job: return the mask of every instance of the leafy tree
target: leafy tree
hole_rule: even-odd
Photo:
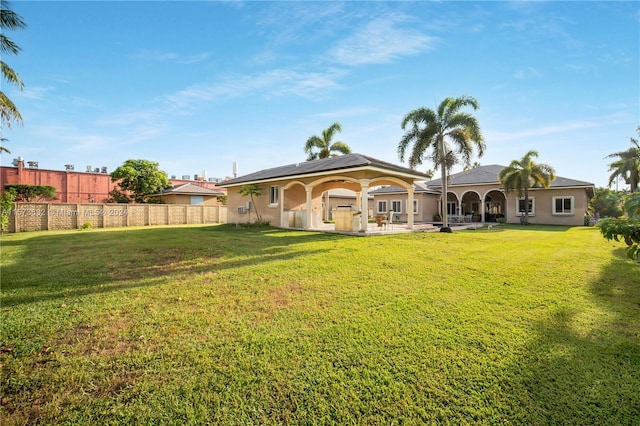
[[[342,131],[341,124],[337,122],[335,122],[328,128],[322,131],[322,135],[321,137],[314,135],[308,138],[305,145],[304,150],[308,155],[307,161],[319,159],[327,158],[341,154],[347,154],[351,153],[350,147],[342,141],[332,142],[332,140],[336,133]]]
[[[550,184],[555,178],[555,171],[551,166],[544,164],[539,164],[533,161],[533,157],[538,158],[538,152],[534,150],[530,150],[519,160],[513,160],[510,165],[502,169],[498,174],[498,178],[505,191],[508,193],[514,190],[518,192],[518,197],[524,197],[524,213],[521,217],[521,223],[528,224],[529,210],[529,189],[535,187],[541,187],[548,188]]]
[[[126,193],[120,191],[116,188],[115,187],[107,194],[109,195],[108,202],[111,203],[128,203],[130,200]]]
[[[159,163],[140,159],[137,160],[129,159],[111,173],[111,178],[112,182],[117,182],[120,189],[120,194],[128,200],[140,203],[144,202],[143,198],[147,195],[156,194],[167,188],[171,187],[171,183],[166,173],[159,170]],[[113,197],[114,194],[110,193]]]
[[[627,250],[627,256],[632,259],[640,259],[640,193],[636,192],[631,194],[626,197],[624,205],[624,210],[627,216],[626,218],[607,218],[600,221],[599,225],[601,233],[607,240],[623,241],[629,246]]]
[[[463,96],[455,98],[449,97],[441,102],[436,111],[429,108],[419,108],[411,111],[404,117],[401,128],[406,131],[398,145],[398,154],[401,161],[405,161],[405,156],[411,144],[413,144],[408,160],[409,166],[413,168],[422,163],[426,156],[441,170],[442,192],[442,206],[443,232],[451,232],[445,210],[448,190],[448,173],[451,167],[458,162],[458,154],[462,157],[465,166],[469,166],[475,146],[480,157],[484,154],[485,144],[478,120],[472,114],[460,111],[465,107],[471,106],[475,111],[479,107],[476,99],[468,96]]]
[[[630,137],[630,141],[633,146],[625,151],[617,152],[609,155],[604,158],[616,158],[618,159],[609,164],[609,171],[612,172],[609,178],[608,186],[611,186],[615,179],[619,177],[623,178],[626,183],[630,185],[630,190],[632,193],[639,190],[640,182],[640,144],[637,139]],[[640,125],[636,130],[640,137]]]
[[[6,184],[4,188],[8,191],[13,191],[16,197],[16,201],[26,201],[24,202],[39,201],[48,198],[55,198],[56,194],[56,188],[51,186],[46,186],[22,184]]]
[[[15,190],[10,189],[0,195],[0,233],[6,232],[9,228],[9,220],[16,196]]]
[[[619,217],[623,215],[623,211],[622,206],[623,200],[621,192],[612,190],[608,188],[601,187],[596,188],[594,197],[589,202],[591,211],[595,214],[602,218],[609,217]]]
[[[23,18],[10,9],[8,2],[5,0],[0,0],[0,58],[4,58],[7,55],[16,55],[20,52],[21,48],[6,35],[6,30],[13,30],[25,28],[26,24]],[[18,109],[15,105],[4,92],[0,89],[0,128],[11,128],[12,120],[22,125],[22,117]],[[11,68],[4,60],[0,59],[0,67],[3,79],[15,86],[20,90],[24,88],[24,83],[16,71]],[[0,151],[10,152],[5,148],[0,145]],[[7,141],[3,137],[2,142]]]
[[[328,128],[323,131],[321,137],[314,135],[308,138],[305,145],[304,150],[308,155],[307,161],[332,157],[341,154],[347,154],[351,153],[350,147],[342,141],[332,142],[332,140],[336,133],[342,131],[341,125],[339,122],[335,122]],[[325,201],[324,220],[329,221],[329,195],[328,191],[323,194],[326,198]]]
[[[258,222],[262,222],[262,218],[261,218],[257,208],[254,201],[254,197],[258,197],[261,196],[261,189],[258,185],[254,184],[247,184],[242,186],[240,190],[238,191],[240,195],[246,196],[250,196],[251,200],[251,205],[255,210]],[[251,208],[249,210],[249,222],[251,222],[250,216]]]

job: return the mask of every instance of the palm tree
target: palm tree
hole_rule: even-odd
[[[619,158],[616,160],[609,164],[609,171],[612,172],[609,178],[608,186],[611,186],[615,179],[621,176],[630,187],[631,193],[638,191],[640,184],[640,144],[637,139],[630,137],[630,140],[633,146],[625,151],[617,152],[609,155],[604,158]],[[636,130],[640,137],[640,125]]]
[[[413,168],[422,163],[428,150],[432,153],[426,157],[433,161],[435,166],[441,168],[442,194],[442,212],[443,226],[440,231],[450,232],[445,208],[448,189],[448,171],[459,160],[457,155],[461,155],[465,165],[470,165],[474,145],[480,158],[484,153],[485,145],[478,121],[472,114],[460,111],[463,107],[471,106],[474,110],[478,110],[478,104],[475,98],[467,96],[462,96],[456,98],[448,97],[439,104],[437,111],[427,108],[419,108],[407,113],[402,122],[402,130],[410,126],[398,144],[398,152],[400,160],[404,161],[409,145],[414,144],[408,159],[409,166]]]
[[[2,4],[0,8],[0,53],[2,57],[9,54],[17,55],[20,52],[21,48],[4,34],[7,29],[14,30],[26,27],[26,24],[22,18],[8,7],[7,1],[0,0]],[[0,120],[2,125],[10,129],[12,120],[22,124],[22,118],[20,113],[14,103],[7,97],[3,91],[0,91]],[[3,78],[10,83],[22,90],[24,86],[23,82],[17,73],[2,60],[0,60],[0,67]]]
[[[321,137],[314,135],[308,138],[305,145],[304,150],[308,155],[307,161],[326,158],[338,155],[340,155],[335,153],[347,154],[351,153],[350,147],[342,141],[332,142],[332,140],[335,134],[342,131],[341,125],[339,122],[335,122],[328,128],[322,131],[322,135]]]
[[[550,184],[555,178],[555,170],[549,165],[536,163],[531,159],[538,156],[538,152],[534,150],[530,150],[519,160],[513,160],[510,165],[502,169],[498,174],[498,178],[506,193],[508,193],[514,190],[518,191],[518,197],[524,197],[524,214],[521,218],[521,224],[528,224],[529,210],[529,188],[536,187],[541,187],[548,188]]]
[[[322,131],[322,135],[321,137],[314,135],[308,138],[305,145],[304,150],[308,155],[307,161],[327,158],[341,154],[351,154],[351,149],[347,144],[341,141],[331,143],[335,134],[342,131],[341,125],[339,122],[335,122],[328,128]],[[328,191],[323,194],[326,198],[325,202],[324,217],[325,222],[329,220],[329,193]]]

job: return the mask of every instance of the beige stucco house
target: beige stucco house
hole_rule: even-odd
[[[227,189],[228,223],[249,222],[249,209],[255,219],[255,210],[259,212],[263,220],[270,222],[272,226],[285,228],[316,229],[321,228],[324,206],[322,193],[338,189],[345,189],[355,192],[355,205],[335,208],[331,213],[338,229],[343,219],[348,220],[347,231],[366,233],[371,210],[362,206],[369,206],[369,189],[380,185],[392,185],[406,190],[405,197],[412,202],[414,193],[414,182],[425,180],[427,176],[414,170],[379,160],[363,155],[354,153],[340,156],[292,164],[259,171],[224,182],[219,186]],[[249,197],[238,194],[243,185],[256,184],[261,190],[261,197],[254,197],[255,206],[251,206]],[[409,216],[407,224],[410,229],[413,225],[413,217]]]
[[[504,217],[507,223],[519,223],[524,211],[524,200],[515,192],[506,193],[498,181],[498,174],[504,166],[498,165],[487,165],[450,175],[446,200],[446,211],[452,222],[492,222]],[[595,186],[591,183],[557,176],[548,189],[534,187],[529,190],[529,224],[547,224],[576,226],[584,224],[584,218],[590,198],[594,196]],[[372,191],[374,198],[374,209],[381,211],[391,208],[402,222],[413,216],[415,222],[439,221],[437,215],[440,210],[442,184],[440,179],[435,180],[416,183],[413,200],[413,215],[408,215],[408,199],[406,191],[402,188],[391,186]]]

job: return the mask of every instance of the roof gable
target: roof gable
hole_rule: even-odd
[[[215,190],[190,183],[184,183],[165,190],[159,195],[179,194],[184,195],[208,195],[215,196],[224,195],[224,192]]]

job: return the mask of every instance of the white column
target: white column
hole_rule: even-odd
[[[411,186],[408,190],[408,200],[407,213],[408,219],[407,228],[409,229],[413,229],[414,223],[413,205],[414,195],[414,191],[415,187],[416,186],[412,185]]]
[[[480,202],[481,206],[481,222],[485,223],[485,211],[486,205],[485,207],[486,200],[485,198],[481,198]]]
[[[361,219],[360,232],[366,232],[368,225],[368,192],[370,180],[364,180],[360,181],[361,189],[360,199],[361,207],[360,209],[361,213]]]
[[[306,222],[303,228],[307,230],[311,228],[312,222],[312,191],[313,187],[305,186],[306,194]]]
[[[288,228],[288,218],[285,218],[284,209],[284,189],[281,185],[279,188],[279,199],[278,199],[280,211],[280,217],[281,227],[284,228]]]

